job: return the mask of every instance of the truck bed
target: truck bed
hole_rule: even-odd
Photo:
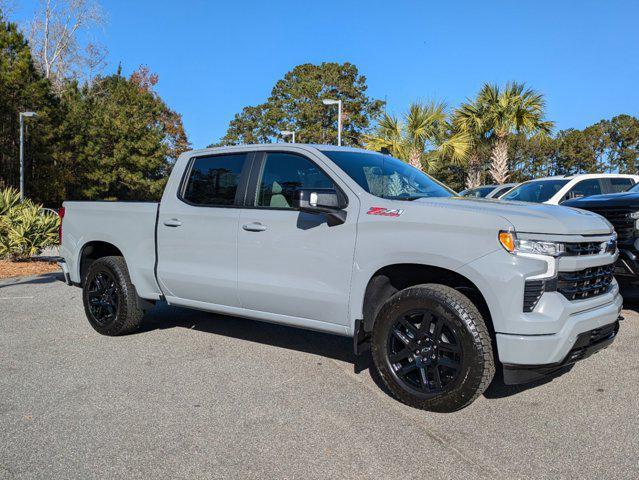
[[[90,242],[108,242],[116,246],[126,259],[132,281],[141,297],[151,299],[159,299],[160,293],[154,274],[156,254],[155,249],[155,233],[158,203],[150,202],[71,201],[64,203],[65,213],[63,221],[63,239],[60,253],[67,261],[71,281],[80,283],[80,259],[83,247]]]

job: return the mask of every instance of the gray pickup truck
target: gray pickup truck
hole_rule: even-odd
[[[160,203],[114,202],[65,202],[62,229],[61,264],[68,283],[81,286],[86,314],[93,328],[106,336],[132,332],[141,324],[144,312],[158,302],[294,326],[353,337],[356,354],[370,349],[375,366],[390,391],[400,400],[412,406],[435,411],[455,411],[471,403],[487,388],[499,366],[507,383],[529,382],[562,369],[610,344],[617,333],[622,300],[612,271],[618,254],[612,225],[596,214],[558,206],[462,198],[427,175],[390,156],[360,149],[294,144],[271,144],[197,150],[183,154],[174,166]]]

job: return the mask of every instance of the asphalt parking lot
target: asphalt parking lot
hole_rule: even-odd
[[[377,386],[368,369],[355,373],[350,339],[164,306],[148,314],[145,330],[125,337],[111,338],[98,335],[85,320],[79,289],[65,286],[56,273],[43,276],[0,281],[0,479],[25,478],[399,478],[639,478],[639,301],[628,302],[618,340],[609,348],[577,364],[569,373],[533,387],[506,387],[497,380],[477,402],[457,414],[436,414],[415,410],[398,403]]]

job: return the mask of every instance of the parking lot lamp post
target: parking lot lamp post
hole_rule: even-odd
[[[281,135],[284,137],[285,136],[291,136],[292,138],[291,144],[292,143],[296,143],[296,132],[294,131],[281,131]]]
[[[324,105],[332,105],[337,104],[338,106],[338,146],[341,146],[341,141],[342,119],[342,101],[340,100],[326,99],[322,100],[322,101]]]
[[[20,200],[23,201],[24,199],[24,117],[33,117],[37,115],[35,112],[29,111],[19,113],[20,135],[20,145],[19,149],[20,161]]]

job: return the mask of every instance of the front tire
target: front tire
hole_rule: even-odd
[[[495,370],[491,339],[484,321],[476,306],[465,295],[450,287],[437,284],[425,284],[410,287],[395,294],[383,305],[375,321],[372,339],[372,356],[379,375],[395,397],[404,403],[413,407],[438,412],[452,412],[463,408],[471,403],[486,390],[494,375]]]
[[[83,287],[83,301],[87,318],[92,327],[102,335],[115,336],[130,333],[138,329],[141,324],[144,313],[138,304],[135,289],[131,282],[127,266],[122,256],[107,256],[94,261],[88,270]]]

